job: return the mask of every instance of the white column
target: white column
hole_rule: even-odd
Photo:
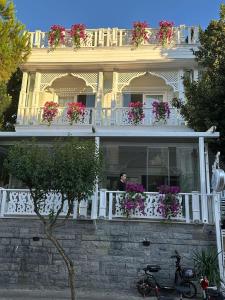
[[[101,189],[100,192],[100,196],[99,211],[99,218],[106,218],[106,189]]]
[[[215,193],[213,195],[214,210],[215,220],[216,238],[217,245],[218,261],[220,274],[220,278],[223,279],[224,273],[223,249],[222,244],[222,237],[220,223],[221,219],[220,206],[220,195]]]
[[[208,223],[208,209],[206,191],[206,180],[205,161],[205,156],[204,141],[204,137],[199,137],[199,156],[200,174],[200,184],[201,198],[202,220],[204,223]]]
[[[185,98],[184,91],[184,87],[183,80],[184,72],[183,70],[179,70],[178,75],[179,76],[178,83],[179,99],[185,100],[183,99]]]
[[[194,81],[198,81],[198,69],[194,69],[193,72],[193,79]]]
[[[208,149],[208,144],[205,144],[205,156],[206,172],[206,190],[207,194],[210,194],[210,184],[209,169],[209,164]]]
[[[32,104],[32,106],[37,107],[39,106],[39,97],[40,93],[41,77],[41,73],[37,72],[36,72],[35,77],[34,92]]]
[[[103,100],[103,83],[104,79],[103,72],[99,72],[98,77],[97,93],[97,98],[101,99],[101,104]]]
[[[97,219],[98,209],[98,178],[96,178],[95,190],[94,194],[91,199],[92,199],[92,206],[91,215],[91,219]],[[99,151],[100,143],[100,137],[95,137],[95,141],[96,153],[100,152]]]
[[[27,93],[28,75],[28,73],[27,72],[23,72],[23,76],[22,81],[20,94],[19,99],[18,109],[17,114],[17,123],[19,124],[23,124],[23,120],[25,112],[26,101]]]

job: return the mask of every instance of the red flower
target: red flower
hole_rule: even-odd
[[[86,27],[84,24],[75,24],[71,26],[71,30],[69,32],[71,37],[72,37],[74,45],[75,48],[79,48],[80,46],[81,40],[85,41],[87,37],[87,34],[85,33]]]
[[[57,116],[58,112],[58,108],[59,104],[52,101],[48,101],[50,102],[46,102],[44,105],[42,117],[42,120],[47,122],[48,124],[49,125],[50,125],[54,118]]]
[[[148,28],[148,26],[147,22],[142,22],[138,21],[133,23],[132,36],[132,44],[134,44],[137,48],[142,42],[147,41],[148,41],[149,37],[146,28]]]
[[[51,48],[53,49],[57,47],[58,45],[66,43],[65,42],[65,28],[59,25],[52,25],[48,34],[48,40]]]
[[[164,46],[169,43],[171,42],[173,35],[173,29],[174,23],[170,21],[160,21],[159,24],[160,28],[158,34],[157,32],[157,37],[160,43]]]
[[[76,123],[84,117],[85,111],[86,106],[83,103],[79,102],[69,102],[71,103],[67,103],[68,108],[67,111],[67,118],[68,118],[71,125],[72,125],[74,121]]]
[[[129,105],[128,117],[129,123],[133,124],[134,125],[138,125],[144,119],[145,115],[143,109],[143,103],[139,101],[135,102],[130,102]]]

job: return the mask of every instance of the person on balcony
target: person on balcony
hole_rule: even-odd
[[[126,173],[121,173],[120,176],[120,178],[117,184],[117,190],[122,191],[126,191],[126,180],[127,176]]]

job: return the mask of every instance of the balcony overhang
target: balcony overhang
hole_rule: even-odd
[[[219,132],[196,132],[189,130],[173,130],[157,129],[129,128],[125,127],[121,128],[107,128],[87,126],[82,126],[84,127],[74,129],[68,128],[70,127],[64,128],[41,129],[39,128],[21,129],[16,132],[0,132],[0,140],[6,140],[28,138],[35,137],[39,138],[52,137],[52,138],[57,137],[106,137],[141,138],[145,137],[154,138],[165,138],[188,139],[198,139],[199,137],[203,137],[207,139],[217,138],[220,136]]]

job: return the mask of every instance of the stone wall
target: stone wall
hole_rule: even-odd
[[[215,246],[215,234],[213,226],[204,226],[200,224],[180,224],[140,221],[99,221],[95,222],[82,220],[75,222],[71,220],[62,228],[57,230],[57,236],[67,252],[74,261],[76,268],[76,286],[91,289],[108,289],[127,290],[134,289],[139,269],[150,263],[158,264],[163,268],[157,275],[161,280],[172,281],[174,269],[174,260],[170,258],[176,248],[184,258],[183,263],[189,266],[193,263],[190,260],[193,249],[211,246]],[[43,228],[37,219],[10,219],[0,219],[0,287],[18,288],[22,287],[31,288],[65,288],[68,284],[65,266],[56,250],[52,245],[43,235]],[[141,243],[147,238],[150,242],[150,246],[145,246]],[[40,241],[34,241],[33,237],[39,237]]]

